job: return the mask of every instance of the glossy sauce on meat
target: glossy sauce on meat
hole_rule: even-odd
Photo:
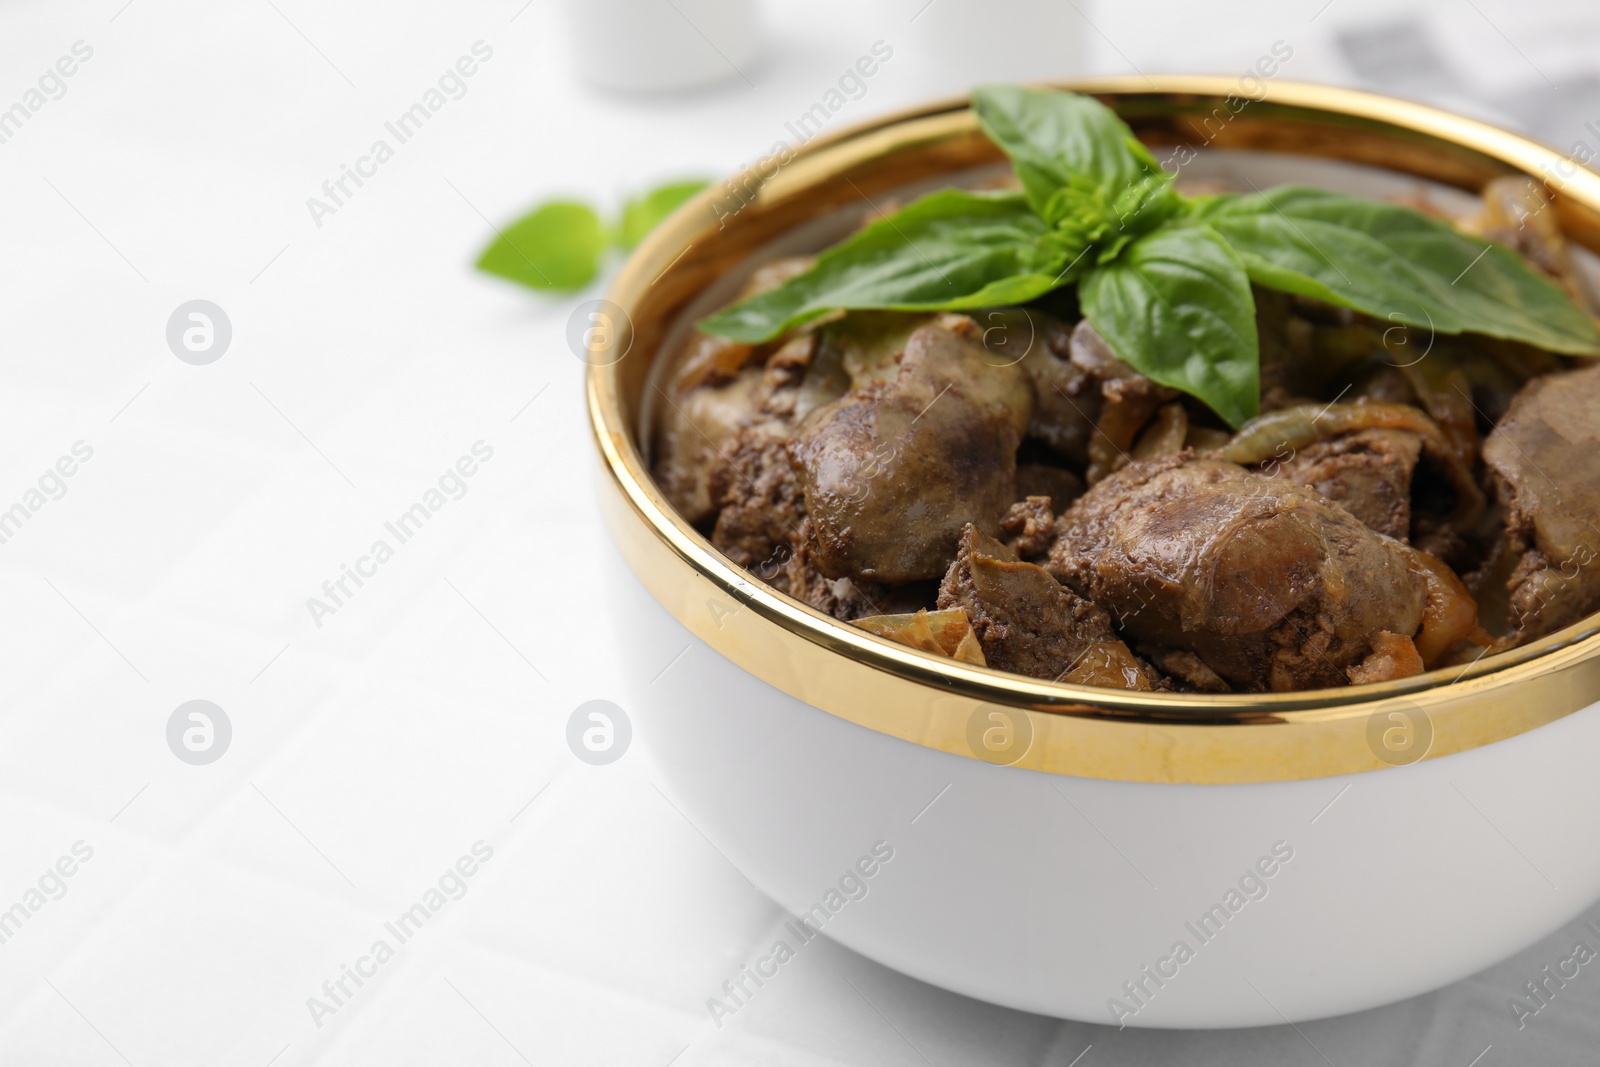
[[[1508,551],[1520,558],[1510,579],[1512,620],[1518,640],[1534,637],[1565,627],[1600,608],[1600,444],[1600,365],[1533,380],[1518,394],[1484,446],[1484,458],[1494,475],[1498,496],[1508,515]]]
[[[812,414],[794,436],[790,449],[816,533],[819,561],[825,574],[891,582],[938,578],[946,571],[962,528],[971,522],[988,534],[998,533],[1000,519],[1015,496],[1016,453],[1031,412],[1031,393],[1022,372],[1011,366],[990,366],[964,320],[954,328],[926,325],[909,334],[895,379],[854,390]]]
[[[1345,509],[1291,482],[1258,474],[1230,462],[1183,455],[1129,465],[1095,486],[1060,519],[1048,567],[1065,584],[1112,613],[1123,630],[1142,643],[1191,651],[1219,675],[1240,689],[1281,691],[1342,684],[1347,669],[1366,657],[1379,631],[1412,636],[1420,625],[1425,593],[1398,543],[1370,530]]]

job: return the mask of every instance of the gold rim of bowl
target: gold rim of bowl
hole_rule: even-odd
[[[766,683],[820,710],[904,741],[990,762],[1083,777],[1146,782],[1235,783],[1307,779],[1404,766],[1511,738],[1580,710],[1600,697],[1600,616],[1478,662],[1391,682],[1296,693],[1208,695],[1133,692],[1049,682],[940,658],[883,640],[777,593],[732,564],[666,502],[650,475],[638,441],[641,412],[655,390],[648,373],[666,332],[705,287],[777,237],[806,221],[916,181],[1004,159],[981,134],[965,98],[945,100],[816,138],[798,148],[784,165],[756,164],[723,186],[705,190],[656,229],[624,264],[607,297],[626,314],[621,360],[587,369],[587,402],[602,469],[598,498],[614,540],[634,573],[668,611],[711,648]],[[1509,132],[1417,104],[1355,91],[1298,83],[1273,83],[1248,103],[1236,80],[1209,76],[1064,81],[1060,87],[1093,94],[1112,107],[1151,145],[1207,144],[1357,162],[1476,192],[1492,177],[1519,172],[1544,179],[1569,239],[1600,252],[1600,176],[1559,153]]]

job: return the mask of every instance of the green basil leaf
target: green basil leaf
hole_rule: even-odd
[[[765,341],[835,309],[950,310],[1026,302],[1070,281],[1070,256],[1058,241],[1041,242],[1049,228],[1016,193],[976,193],[947,188],[924,196],[896,214],[874,222],[819,255],[813,267],[776,288],[735,305],[700,321],[701,330],[749,343]]]
[[[616,238],[622,248],[631,250],[653,229],[678,207],[710,183],[702,178],[665,184],[625,201]]]
[[[1162,173],[1159,163],[1115,113],[1094,98],[1062,91],[1006,85],[988,85],[975,89],[972,104],[985,134],[1007,153],[1036,213],[1050,219],[1048,207],[1052,194],[1063,187],[1096,188],[1112,199],[1127,186],[1147,176]]]
[[[552,201],[544,204],[508,227],[484,250],[476,264],[479,269],[540,290],[573,291],[584,288],[595,278],[607,242],[599,217],[588,205],[571,201]]]
[[[1079,297],[1085,316],[1122,360],[1151,379],[1197,397],[1236,428],[1259,412],[1259,352],[1253,300],[1244,264],[1221,235],[1206,225],[1179,223],[1160,228],[1131,242],[1112,263],[1090,269],[1080,282]]]
[[[1241,256],[1253,281],[1265,286],[1326,301],[1370,315],[1446,334],[1472,332],[1526,343],[1553,352],[1600,355],[1600,331],[1560,288],[1504,246],[1463,234],[1448,223],[1396,205],[1310,187],[1286,186],[1244,196],[1215,198],[1196,204],[1195,215],[1215,228]]]

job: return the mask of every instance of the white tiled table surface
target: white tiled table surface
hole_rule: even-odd
[[[469,264],[491,230],[543,195],[574,192],[605,203],[663,176],[724,173],[761,153],[874,39],[915,41],[903,4],[774,3],[772,46],[743,83],[642,102],[583,91],[570,73],[605,50],[565,46],[550,0],[325,7],[297,0],[10,2],[0,12],[0,109],[82,40],[94,53],[0,150],[0,510],[12,506],[79,440],[94,454],[0,549],[0,910],[61,886],[0,947],[0,1063],[93,1065],[502,1064],[1061,1064],[1405,1064],[1591,1063],[1600,1044],[1600,979],[1587,970],[1520,1033],[1505,1001],[1584,933],[1577,926],[1454,988],[1360,1016],[1243,1033],[1126,1033],[1010,1012],[926,987],[821,940],[724,1028],[711,1025],[704,1002],[784,920],[660,798],[645,744],[607,768],[579,764],[563,742],[568,713],[607,695],[613,652],[594,575],[610,561],[591,503],[578,363],[562,338],[572,301],[545,301],[474,275]],[[1241,70],[1278,38],[1294,43],[1293,78],[1350,80],[1332,34],[1407,9],[1363,0],[1258,2],[1219,12],[1179,3],[1079,6],[1092,70]],[[1589,6],[1462,2],[1419,10],[1462,63],[1471,106],[1568,71],[1597,52]],[[495,50],[466,88],[334,215],[315,226],[305,204],[478,39]],[[479,440],[494,454],[430,522],[319,628],[304,604]],[[494,851],[439,913],[333,1013],[314,1020],[307,1004],[478,841]],[[841,123],[959,87],[963,70],[903,46]],[[199,296],[223,306],[235,332],[224,358],[201,368],[174,359],[163,336],[172,309]],[[235,735],[220,762],[190,767],[167,750],[164,725],[176,705],[199,697],[225,708]],[[93,855],[59,883],[44,874],[80,840]]]

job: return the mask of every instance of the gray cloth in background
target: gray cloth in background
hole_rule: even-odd
[[[1336,35],[1336,43],[1354,82],[1384,92],[1475,115],[1524,132],[1548,144],[1568,151],[1581,140],[1600,153],[1600,21],[1599,6],[1585,18],[1544,23],[1539,33],[1519,45],[1497,27],[1490,42],[1495,50],[1452,48],[1432,18],[1411,16],[1388,22],[1344,27]],[[1474,74],[1490,66],[1515,71],[1513,79],[1496,78],[1492,88]],[[1560,55],[1541,55],[1539,40],[1564,39]],[[1587,55],[1587,62],[1573,62],[1572,55]]]

